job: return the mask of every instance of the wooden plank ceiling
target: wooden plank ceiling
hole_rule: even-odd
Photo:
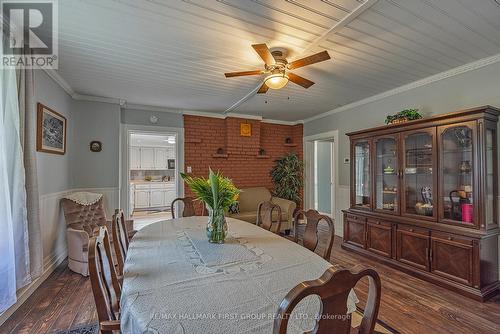
[[[267,43],[269,47],[282,47],[288,50],[289,60],[327,49],[333,60],[298,69],[294,72],[317,83],[308,90],[290,83],[280,91],[270,90],[265,95],[253,97],[233,111],[282,120],[300,120],[470,62],[500,53],[500,5],[494,0],[381,0],[337,33],[330,35],[313,49],[302,55],[302,50],[347,15],[363,1],[352,0],[189,0],[65,0],[59,2],[59,48],[60,60],[59,73],[77,93],[90,95],[125,99],[128,103],[221,113],[257,86],[263,78],[258,76],[225,79],[223,72],[262,69],[263,63],[249,45],[256,43]]]

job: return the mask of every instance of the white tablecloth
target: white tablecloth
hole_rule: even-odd
[[[121,303],[121,326],[123,333],[191,333],[195,334],[222,333],[272,333],[273,319],[284,296],[300,282],[319,278],[331,264],[303,247],[249,223],[227,218],[230,236],[224,245],[209,244],[205,232],[207,217],[192,217],[159,222],[148,226],[137,232],[130,244],[126,258]],[[320,305],[318,297],[312,296],[305,299],[296,307],[289,326],[289,333],[302,333],[311,328]],[[350,313],[355,309],[356,297],[352,291],[347,306]]]

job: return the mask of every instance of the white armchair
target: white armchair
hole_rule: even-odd
[[[99,231],[101,227],[106,226],[111,232],[111,221],[107,221],[103,205],[102,194],[97,194],[81,192],[72,194],[61,200],[61,205],[63,209],[67,227],[68,266],[73,271],[88,277],[88,245],[90,237],[99,235]],[[135,233],[132,219],[126,221],[129,237]]]

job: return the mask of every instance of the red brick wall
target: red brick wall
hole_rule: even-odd
[[[193,176],[208,176],[208,168],[211,167],[214,171],[219,170],[226,176],[232,179],[236,186],[240,188],[259,186],[264,186],[272,191],[273,185],[269,174],[275,160],[289,152],[295,152],[303,160],[303,128],[302,124],[292,126],[264,123],[260,121],[229,117],[224,119],[196,116],[184,115],[185,145],[185,166],[191,166]],[[240,136],[240,123],[251,123],[252,129],[252,134],[249,138]],[[228,158],[214,158],[213,154],[217,153],[218,147],[223,149]],[[292,138],[293,143],[298,145],[294,147],[284,146],[286,137]],[[269,158],[262,159],[257,157],[260,148],[264,149]],[[189,189],[185,188],[186,194],[191,194]]]

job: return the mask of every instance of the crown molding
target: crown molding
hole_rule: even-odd
[[[264,119],[263,117],[262,121],[263,123],[276,124],[292,126],[294,125],[303,124],[303,122],[302,120],[296,121],[285,121],[270,119]]]
[[[445,79],[484,67],[495,63],[500,62],[500,54],[498,54],[493,56],[481,59],[431,76],[413,82],[387,91],[361,100],[354,102],[345,105],[323,113],[304,119],[303,123],[309,122],[337,113],[345,111],[395,95],[439,81]]]
[[[123,106],[127,103],[124,99],[114,98],[105,97],[89,95],[75,93],[73,97],[76,100],[81,101],[96,102],[113,104],[117,104],[121,106]]]
[[[50,69],[43,69],[44,72],[51,78],[69,95],[74,99],[75,99],[75,95],[77,95],[76,93],[67,82],[67,81],[60,76],[56,70]]]
[[[184,110],[178,109],[173,109],[165,107],[139,104],[133,104],[125,103],[127,104],[124,107],[124,109],[132,110],[130,109],[137,110],[147,111],[160,112],[164,112],[178,114],[182,114]]]

